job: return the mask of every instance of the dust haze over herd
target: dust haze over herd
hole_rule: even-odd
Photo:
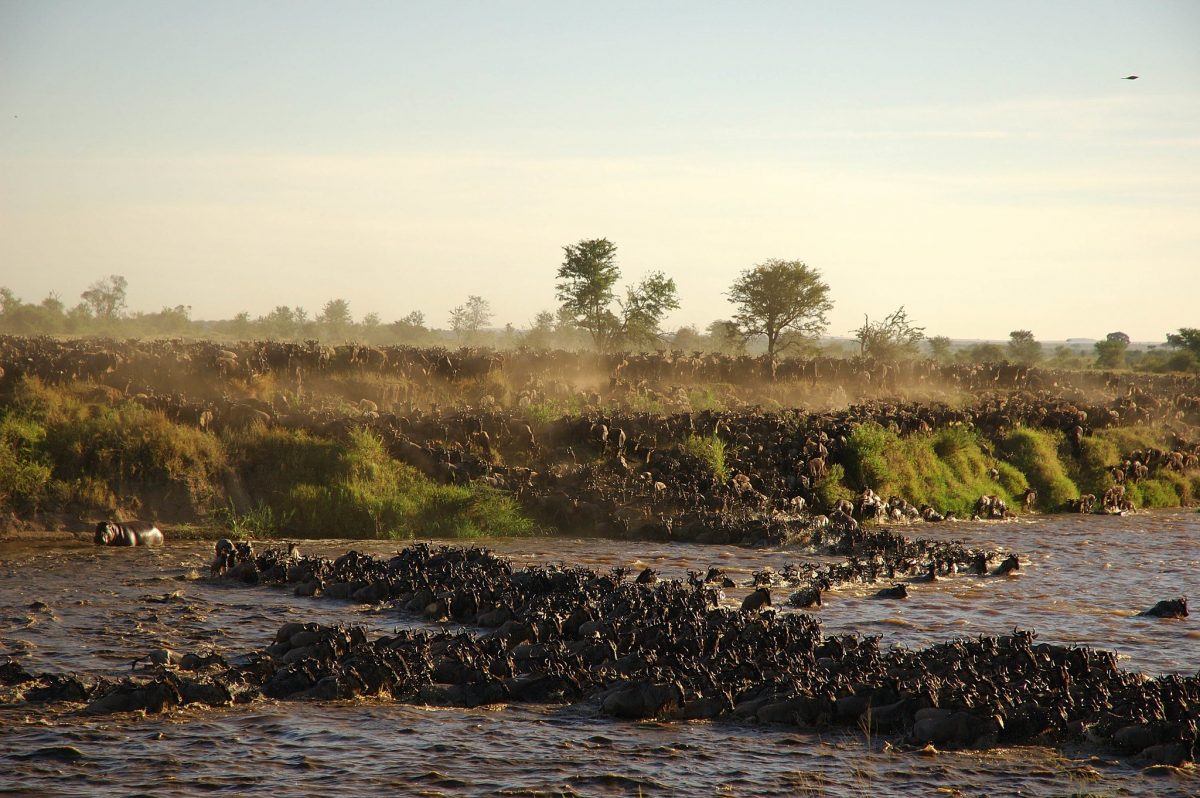
[[[102,274],[126,276],[132,310],[190,306],[193,319],[260,317],[282,304],[318,312],[332,296],[390,323],[417,309],[438,327],[472,294],[489,300],[497,326],[531,327],[537,313],[557,308],[553,275],[573,241],[606,238],[618,244],[624,276],[635,282],[659,270],[677,281],[679,306],[664,318],[667,330],[729,317],[728,287],[741,271],[770,259],[801,260],[822,272],[832,291],[828,335],[842,336],[901,305],[932,334],[997,341],[1022,328],[1050,341],[1123,331],[1136,341],[1161,341],[1168,331],[1195,323],[1200,282],[1200,12],[1193,3],[1031,3],[998,10],[932,2],[903,12],[884,2],[818,9],[779,4],[608,4],[590,9],[538,3],[437,6],[258,3],[214,10],[210,5],[115,2],[62,6],[7,2],[0,17],[0,283],[30,302],[54,292],[70,303]]]

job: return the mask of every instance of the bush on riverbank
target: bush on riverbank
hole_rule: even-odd
[[[968,517],[980,495],[999,495],[1009,503],[1027,487],[1025,476],[1005,462],[996,463],[985,453],[982,440],[977,433],[961,428],[947,428],[932,434],[915,434],[904,437],[874,424],[865,424],[855,428],[849,439],[844,459],[848,484],[858,491],[868,486],[886,498],[896,494],[917,505],[929,504],[944,512],[951,512]],[[994,481],[988,471],[995,466],[1001,475]]]
[[[1037,508],[1048,511],[1062,510],[1068,501],[1079,497],[1080,491],[1069,475],[1059,453],[1063,440],[1061,433],[1019,427],[1010,431],[998,441],[998,450],[1008,463],[1025,476],[1030,486],[1038,492]]]
[[[379,440],[363,429],[354,429],[343,442],[317,438],[299,431],[257,429],[230,437],[228,444],[232,462],[252,495],[258,496],[292,535],[310,537],[411,538],[417,535],[443,537],[476,537],[484,535],[521,535],[533,532],[533,524],[522,515],[514,499],[484,487],[444,485],[433,482],[413,468],[391,459]]]
[[[689,435],[679,447],[684,453],[702,462],[715,481],[719,483],[724,483],[730,478],[725,458],[725,444],[716,433],[707,436]]]
[[[263,533],[269,531],[304,536],[412,538],[417,535],[464,537],[529,534],[535,529],[512,498],[484,486],[442,485],[390,457],[379,441],[364,430],[355,430],[343,441],[315,437],[299,432],[253,428],[220,436],[170,421],[163,414],[129,401],[104,402],[84,388],[50,388],[35,380],[20,382],[7,405],[0,410],[0,507],[28,516],[51,508],[80,516],[148,514],[169,522],[216,520],[232,531]],[[229,475],[245,487],[251,507],[233,508],[226,494]]]
[[[18,385],[9,406],[3,410],[0,436],[5,440],[0,453],[0,484],[12,487],[0,490],[16,500],[17,507],[30,513],[51,503],[107,512],[123,509],[138,510],[143,499],[152,494],[158,504],[197,509],[207,507],[220,495],[214,481],[225,459],[220,444],[211,434],[172,423],[161,414],[127,401],[114,405],[92,402],[77,391],[49,388],[36,380],[27,380]]]

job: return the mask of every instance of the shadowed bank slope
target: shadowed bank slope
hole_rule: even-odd
[[[216,430],[185,423],[103,386],[81,383],[53,387],[33,378],[21,380],[0,405],[0,504],[11,526],[23,521],[78,528],[102,516],[152,517],[164,522],[201,524],[236,534],[284,533],[300,537],[404,538],[429,535],[451,537],[530,534],[544,528],[644,537],[700,537],[695,528],[672,530],[671,517],[685,512],[673,497],[680,479],[700,486],[717,515],[779,517],[768,507],[755,505],[766,474],[758,443],[737,430],[736,414],[707,432],[680,429],[674,440],[664,437],[637,463],[638,444],[627,443],[613,460],[613,442],[590,446],[596,425],[582,415],[545,422],[537,446],[542,462],[556,461],[542,490],[471,477],[469,457],[511,474],[531,470],[532,452],[519,441],[468,435],[466,446],[447,440],[387,444],[364,417],[349,409],[321,425],[246,422]],[[1015,510],[1026,488],[1036,489],[1038,509],[1057,511],[1082,495],[1099,495],[1113,487],[1130,451],[1170,448],[1165,430],[1147,425],[1103,428],[1073,444],[1059,431],[1018,426],[989,433],[962,424],[904,434],[870,420],[852,425],[812,489],[811,511],[828,512],[839,500],[855,500],[865,489],[968,518],[981,495],[997,495]],[[1121,485],[1137,508],[1192,505],[1200,494],[1200,469],[1161,469]],[[605,506],[582,505],[588,491],[609,496]],[[791,416],[774,419],[786,430],[801,423]],[[561,432],[583,427],[583,442]],[[805,525],[799,514],[785,523]],[[639,489],[651,497],[641,503]]]

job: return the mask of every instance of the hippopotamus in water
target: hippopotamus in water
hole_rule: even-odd
[[[97,523],[94,539],[95,544],[100,545],[123,546],[153,546],[162,545],[164,540],[162,532],[153,523],[138,521],[122,523],[108,521]]]
[[[1183,618],[1189,616],[1186,597],[1178,599],[1166,600],[1159,601],[1151,608],[1138,614],[1142,616],[1164,618]]]

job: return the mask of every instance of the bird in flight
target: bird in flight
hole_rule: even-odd
[[[1139,76],[1135,75],[1131,75],[1123,78],[1121,79],[1128,80],[1134,80],[1138,79]]]

